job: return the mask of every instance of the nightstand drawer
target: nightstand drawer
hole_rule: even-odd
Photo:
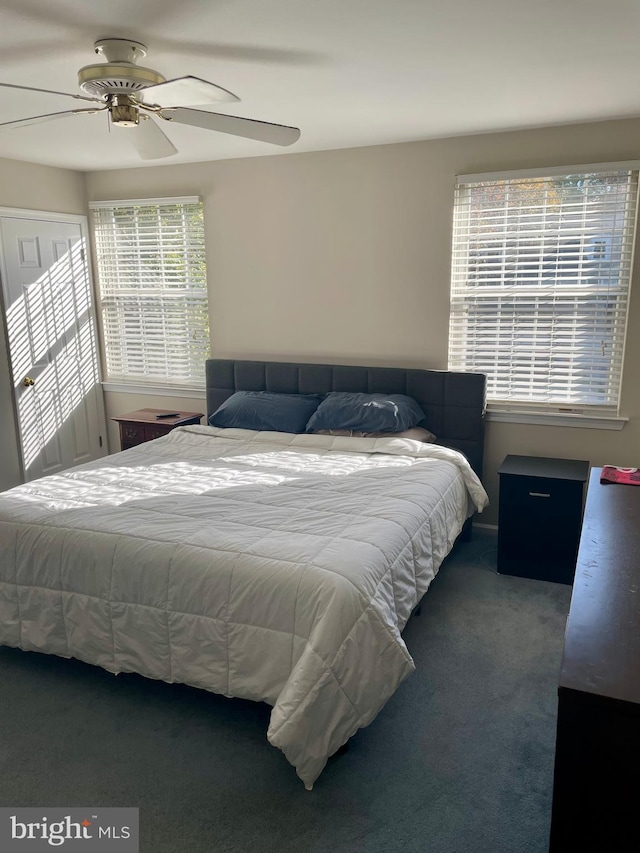
[[[120,427],[121,440],[122,442],[132,446],[141,443],[145,441],[145,429],[144,425],[138,424],[121,424]]]
[[[145,441],[150,441],[155,439],[166,435],[173,428],[172,426],[150,425],[151,426],[146,426],[144,431],[145,435]]]
[[[518,507],[518,512],[532,512],[538,515],[560,516],[580,514],[581,510],[583,483],[535,477],[501,475],[500,482],[500,495],[502,500]]]

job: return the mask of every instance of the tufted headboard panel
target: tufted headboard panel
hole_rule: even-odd
[[[437,443],[462,451],[466,455],[477,474],[482,475],[486,378],[484,374],[416,369],[236,360],[211,358],[206,364],[207,417],[237,390],[268,391],[283,393],[325,394],[331,391],[378,393],[401,393],[412,397],[419,403],[426,415],[425,425],[437,436]]]

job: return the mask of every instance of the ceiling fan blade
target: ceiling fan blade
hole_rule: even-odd
[[[132,28],[138,29],[147,27],[152,19],[154,27],[183,19],[189,6],[197,5],[198,0],[181,0],[180,4],[167,0],[136,0],[136,3],[122,4],[127,6],[126,27],[112,19],[121,17],[113,9],[109,9],[107,4],[103,4],[105,8],[88,10],[83,20],[79,13],[78,4],[47,0],[2,0],[2,8],[13,13],[22,20],[25,18],[35,20],[39,24],[45,23],[81,33],[90,41],[101,35],[101,30],[111,37],[135,38]]]
[[[104,103],[102,99],[92,98],[64,92],[61,92],[54,90],[43,89],[20,85],[7,83],[0,83],[0,87],[36,92],[40,93],[53,94],[59,95],[72,98],[78,100],[100,103]]]
[[[301,131],[297,128],[239,117],[204,111],[178,107],[166,111],[169,115],[159,114],[164,118],[183,124],[271,143],[283,146],[291,145],[299,139]]]
[[[197,77],[191,76],[186,76],[146,87],[140,91],[144,103],[157,104],[161,101],[171,107],[204,105],[221,102],[236,102],[240,100],[236,95],[221,87]]]
[[[64,7],[63,3],[38,2],[21,0],[3,0],[2,5],[4,10],[15,13],[20,20],[25,18],[34,20],[41,24],[45,22],[50,25],[77,29],[82,26],[78,19],[77,11]]]
[[[187,55],[209,59],[217,59],[264,64],[291,65],[295,66],[318,65],[326,61],[324,56],[316,52],[299,49],[283,48],[274,48],[248,44],[236,44],[220,42],[201,42],[178,39],[150,38],[148,44],[155,51],[161,51],[183,57]]]
[[[94,114],[108,108],[107,107],[95,109],[85,109],[71,110],[29,117],[24,119],[20,119],[12,121],[0,123],[0,129],[7,129],[23,127],[60,118],[67,116],[77,115],[83,113]]]
[[[151,117],[141,115],[140,122],[132,135],[133,142],[141,158],[145,160],[158,159],[170,156],[177,153],[177,150],[173,144],[167,136]]]
[[[31,61],[31,57],[37,55],[40,60],[56,56],[63,54],[68,58],[71,52],[66,45],[62,44],[54,43],[50,40],[46,41],[33,41],[14,42],[9,46],[2,47],[2,62],[3,68],[10,64],[27,64]],[[82,51],[73,51],[78,54],[77,64],[80,65],[82,61]]]

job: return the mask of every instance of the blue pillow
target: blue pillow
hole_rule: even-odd
[[[307,425],[307,433],[322,430],[346,429],[367,432],[399,432],[412,428],[425,419],[425,414],[415,400],[405,395],[398,394],[330,392],[312,415]]]
[[[275,431],[293,433],[303,433],[309,419],[317,408],[322,398],[320,395],[304,395],[277,393],[262,391],[238,391],[229,397],[209,418],[209,424],[216,427]]]

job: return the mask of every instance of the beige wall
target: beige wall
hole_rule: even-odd
[[[0,158],[0,206],[34,210],[79,214],[86,214],[85,182],[83,174],[75,172]],[[18,442],[14,414],[10,372],[6,347],[4,321],[0,326],[0,435],[2,439],[2,451],[0,455],[0,491],[11,487],[21,481]]]
[[[86,191],[90,200],[195,194],[203,196],[205,207],[213,354],[217,356],[264,358],[446,368],[451,229],[454,175],[463,173],[636,159],[640,154],[640,120],[621,121],[344,150],[88,174]],[[592,464],[640,465],[640,386],[636,378],[640,361],[640,297],[632,298],[621,411],[632,420],[621,432],[499,423],[488,423],[485,474],[492,505],[482,521],[496,523],[497,467],[507,452],[588,459]],[[108,415],[140,406],[169,406],[167,398],[106,395]],[[198,401],[176,401],[183,408]]]

